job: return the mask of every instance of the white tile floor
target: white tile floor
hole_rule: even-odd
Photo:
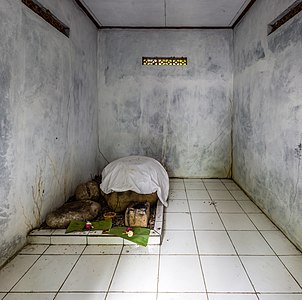
[[[302,255],[243,192],[230,180],[172,179],[169,206],[165,211],[165,220],[162,246],[153,245],[146,248],[130,245],[28,245],[9,263],[0,272],[0,299],[11,300],[46,300],[50,299],[63,300],[136,300],[291,300],[302,300]]]

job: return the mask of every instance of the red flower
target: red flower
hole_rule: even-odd
[[[93,229],[93,227],[91,222],[87,221],[85,225],[85,229],[89,230],[92,229]]]

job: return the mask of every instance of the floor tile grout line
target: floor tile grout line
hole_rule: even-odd
[[[215,204],[215,208],[222,223],[226,233],[234,249],[239,260],[250,283],[255,293],[258,300],[259,300],[259,298],[255,287],[245,267],[243,263],[235,246],[231,238],[223,221],[219,213],[218,212],[216,205]],[[236,198],[235,200],[237,201]]]
[[[162,252],[161,254],[162,248],[161,250],[162,246],[162,243],[161,243],[159,248],[158,261],[157,277],[156,295],[156,300],[158,300],[159,289],[160,275],[160,268],[161,262]],[[162,240],[163,238],[163,234],[164,236],[165,228],[164,231],[162,234]]]
[[[252,223],[255,227],[257,229],[253,231],[256,232],[258,232],[272,251],[275,254],[269,255],[243,255],[246,256],[267,256],[271,257],[274,256],[278,258],[278,259],[286,269],[291,276],[301,289],[302,291],[302,285],[300,284],[299,283],[293,275],[281,260],[276,252],[267,240],[263,235],[260,229],[256,225],[250,217],[249,214],[252,214],[245,211],[240,204],[239,201],[243,201],[245,200],[240,200],[235,198],[229,189],[228,190],[232,195],[239,206],[243,209],[244,213],[245,214],[246,214],[248,218]],[[242,191],[249,199],[254,205],[256,205],[260,212],[259,214],[263,215],[267,217],[266,215],[256,203],[250,199],[246,193],[240,188],[239,191]],[[267,230],[270,231],[277,231],[281,232],[277,226],[269,219],[277,228],[277,230]],[[230,237],[228,232],[233,230],[226,230],[227,234],[229,237],[233,245],[233,242]],[[243,266],[240,255],[238,253],[238,256]],[[235,248],[235,250],[237,254],[237,250]],[[289,242],[291,242],[290,239]]]
[[[18,281],[18,283],[33,266],[37,261],[39,259],[44,255],[52,255],[50,254],[45,254],[45,253],[50,246],[49,244],[48,247],[44,250],[42,254],[38,254],[36,255],[40,255],[37,259],[27,271]],[[198,246],[196,242],[195,229],[193,225],[192,218],[192,213],[190,210],[190,214],[192,225],[192,229],[194,233],[196,246],[198,251]],[[255,232],[259,232],[271,249],[271,245],[268,242],[263,236],[261,231],[260,230],[256,225],[256,230],[253,231]],[[253,256],[276,256],[281,260],[274,250],[272,248],[274,255],[250,255]],[[282,260],[281,262],[293,278],[296,279],[286,267],[283,263]],[[83,252],[87,247],[87,245],[86,244],[80,256],[84,255]],[[161,254],[161,246],[160,249],[159,262],[160,262],[160,256],[165,254]],[[159,281],[159,263],[158,265],[158,283]],[[7,297],[10,292],[5,292],[5,297]],[[301,294],[301,292],[292,293],[288,292],[288,293],[293,294]],[[249,213],[245,211],[243,212],[249,217]],[[235,201],[240,205],[238,202],[238,201],[242,201],[235,198]],[[236,256],[238,256],[240,260],[240,257],[235,248],[236,254],[237,252]],[[116,272],[114,272],[113,276],[112,274],[111,283],[113,279],[115,273]],[[158,285],[157,288],[156,297],[158,297]],[[106,297],[107,299],[107,295],[109,292],[109,287],[107,291]],[[282,256],[294,256],[292,255],[279,255]],[[33,254],[21,254],[24,255],[35,255]],[[188,203],[188,207],[189,205],[189,200],[187,199],[186,200]],[[233,245],[233,243],[229,235],[228,236],[232,243]],[[118,260],[115,270],[116,271],[117,266],[119,261]],[[122,251],[121,251],[119,260],[122,254]],[[228,229],[227,231],[225,227],[225,231],[227,232],[228,235]],[[55,296],[56,297],[59,292],[57,292]],[[262,212],[258,214],[265,214],[261,211]],[[250,218],[249,218],[253,224],[255,225]],[[75,265],[78,263],[76,262],[73,264]],[[218,216],[219,215],[221,214],[217,212]],[[274,230],[268,230],[271,231],[276,231]],[[123,250],[124,246],[124,244],[122,247]],[[177,254],[180,255],[185,255],[183,254]],[[69,273],[66,278],[70,275]],[[300,287],[301,287],[299,283],[297,282]],[[23,293],[21,292],[16,292],[19,293]],[[207,294],[210,292],[206,292]],[[282,293],[278,293],[278,294],[282,294]],[[200,257],[199,253],[198,256]],[[280,231],[279,228],[278,231]],[[209,230],[204,230],[207,231]],[[234,245],[233,246],[235,249]],[[227,255],[222,255],[225,256]],[[204,281],[205,283],[205,278]],[[256,294],[257,296],[257,291]],[[283,293],[284,294],[285,294],[285,292]],[[234,294],[236,293],[231,293]]]
[[[266,237],[262,235],[262,232],[267,231],[275,232],[279,232],[285,237],[287,241],[297,249],[298,252],[299,250],[300,254],[298,255],[302,255],[302,251],[297,248],[288,238],[277,226],[277,230],[260,230],[259,228],[259,232],[263,237],[269,245],[270,245],[266,238],[264,238]],[[276,254],[278,256],[283,256],[281,255],[280,255],[273,250]],[[287,254],[284,255],[288,256]]]
[[[21,253],[22,249],[21,250],[16,256],[19,255],[23,255],[21,256],[26,255],[44,255],[47,250],[48,250],[51,245],[49,244],[44,244],[48,246],[41,252],[43,253],[34,254],[36,253]],[[42,244],[28,244],[25,246],[30,245],[44,245]]]
[[[277,229],[277,230],[282,232],[278,227],[266,214],[256,203],[256,202],[252,200],[242,188],[238,186],[238,184],[234,181],[235,184],[239,187],[239,191],[243,192],[249,200],[250,201],[261,211],[257,214],[262,214],[269,219],[269,220]],[[249,214],[253,214],[254,213],[249,213],[244,210],[245,213],[250,220],[257,229],[258,230],[260,231],[256,225],[250,217]],[[238,204],[243,209],[238,201],[246,201],[244,200],[237,199],[232,195]],[[232,194],[231,190],[228,191]]]
[[[63,286],[67,280],[71,273],[74,269],[80,259],[83,255],[83,253],[87,246],[87,243],[86,245],[83,249],[79,255],[79,256],[75,262],[74,263],[71,269],[66,276],[65,279],[60,286],[55,295],[54,299],[56,299],[56,298],[60,292]],[[77,255],[76,253],[75,255]]]
[[[16,282],[7,293],[6,297],[5,295],[6,298],[8,294],[12,292],[13,289],[25,276],[33,267],[36,263],[43,255],[43,253],[41,254],[31,254],[34,255],[38,255],[37,259],[35,260],[27,270]]]
[[[200,267],[202,278],[203,280],[206,297],[207,300],[209,300],[207,285],[205,278],[205,276],[202,264],[201,257],[199,254],[199,250],[197,242],[195,230],[192,215],[190,205],[188,198],[186,186],[185,188],[185,192],[187,199],[189,209],[190,217],[191,222],[193,231],[194,239],[197,252],[198,259]]]
[[[301,290],[300,292],[302,292],[302,283],[301,285],[299,282],[287,267],[283,262],[277,254],[276,256],[280,262],[291,276],[300,288]]]
[[[276,251],[275,251],[271,245],[267,240],[260,230],[256,227],[258,232],[260,235],[264,240],[271,250],[273,251],[274,255],[275,256],[279,257],[278,256],[278,255]],[[276,231],[275,229],[274,232]]]
[[[267,240],[263,235],[258,226],[257,227],[254,221],[250,218],[249,213],[244,210],[244,212],[248,218],[252,223],[255,227],[256,228],[255,232],[258,232],[272,251],[275,254],[269,256],[274,256],[278,257],[277,253],[276,252]],[[262,215],[266,216],[266,215],[250,198],[246,195],[260,210]],[[238,204],[239,205],[241,204],[237,202],[241,200],[239,200],[235,199]],[[279,228],[273,223],[277,228],[279,232]],[[283,264],[281,260],[281,259],[278,258],[281,262]],[[293,278],[295,279],[292,275],[291,273],[290,273]],[[241,189],[240,189],[241,191],[243,190]],[[302,286],[300,285],[299,285],[300,287]],[[264,254],[263,256],[265,256]],[[228,234],[229,236],[229,233]]]
[[[110,291],[111,286],[116,273],[117,267],[118,269],[119,262],[120,262],[124,247],[124,243],[121,248],[119,256],[115,267],[113,273],[111,277],[111,279],[108,286],[104,300],[107,300],[108,295]]]
[[[222,219],[221,220],[222,222],[224,227],[225,227],[226,233],[228,236],[232,244],[240,262],[251,284],[255,292],[257,299],[259,299],[258,293],[251,279],[249,274],[248,274],[247,270],[244,265],[242,260],[233,242],[233,241],[230,236],[229,232],[226,228],[223,222]],[[244,210],[243,209],[238,202],[239,200],[235,198],[229,189],[228,190],[235,200],[238,205],[242,208],[243,212],[243,214],[245,214],[255,227],[257,229],[253,231],[259,231],[258,228],[250,218],[247,212]],[[241,187],[239,190],[240,191],[242,191]],[[258,256],[262,256],[264,255],[260,255]],[[219,216],[221,218],[220,216],[220,213]]]

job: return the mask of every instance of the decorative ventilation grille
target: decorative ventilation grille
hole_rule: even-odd
[[[302,4],[301,0],[297,0],[299,1],[295,1],[293,5],[292,5],[277,18],[272,22],[268,25],[268,34],[270,34],[276,30],[292,18],[297,14],[302,11]]]
[[[70,29],[59,20],[47,9],[42,6],[38,1],[34,0],[22,0],[23,3],[47,22],[53,26],[55,28],[66,36],[69,37],[69,35]]]
[[[173,66],[180,66],[187,65],[187,57],[143,57],[142,60],[142,65],[154,65]]]

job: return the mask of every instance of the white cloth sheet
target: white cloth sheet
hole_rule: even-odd
[[[163,204],[163,205],[167,206],[167,202],[169,190],[169,178],[167,172],[159,162],[152,158],[143,156],[130,156],[128,157],[121,158],[112,162],[105,167],[102,172],[102,182],[100,186],[101,190],[106,194],[113,192],[133,191],[140,194],[150,194],[156,192],[158,197]]]

